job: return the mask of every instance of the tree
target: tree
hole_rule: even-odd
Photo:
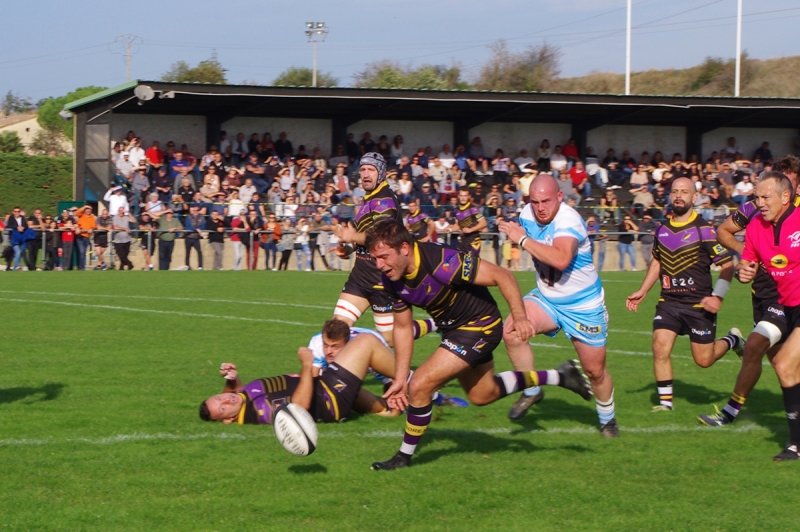
[[[225,76],[226,71],[215,57],[211,59],[202,61],[195,67],[191,68],[185,61],[179,61],[172,64],[169,70],[162,75],[161,80],[167,82],[224,84],[228,83]]]
[[[10,89],[0,104],[0,109],[7,115],[18,113],[25,113],[34,111],[36,108],[32,102],[28,99],[15,94]]]
[[[469,85],[460,79],[461,74],[460,67],[454,65],[449,68],[441,65],[424,65],[416,69],[388,60],[370,63],[365,70],[355,75],[356,87],[423,89],[443,90],[454,89],[468,89]]]
[[[312,87],[313,73],[312,69],[301,67],[290,67],[280,74],[271,84],[275,86],[301,86]],[[318,72],[317,73],[317,87],[336,87],[340,79],[333,77],[330,73]]]
[[[560,50],[546,43],[539,46],[528,47],[524,51],[516,53],[509,50],[505,41],[501,40],[490,46],[493,55],[481,68],[475,88],[482,90],[511,91],[540,91],[547,90],[557,80],[559,73],[559,64]]]
[[[17,153],[23,151],[23,146],[19,137],[15,131],[11,131],[0,132],[0,153]]]
[[[66,121],[58,115],[62,111],[65,105],[71,102],[90,96],[106,89],[105,87],[88,86],[79,88],[71,92],[64,96],[55,98],[49,98],[39,107],[37,121],[44,128],[60,130],[68,139],[73,140],[73,125],[72,121]]]
[[[69,151],[67,148],[69,141],[61,130],[54,128],[43,128],[35,134],[30,146],[30,150],[36,154],[61,156],[68,155]]]

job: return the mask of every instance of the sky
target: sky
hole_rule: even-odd
[[[413,67],[425,64],[460,65],[467,80],[473,80],[490,56],[489,45],[504,38],[513,52],[546,42],[561,49],[561,76],[581,76],[595,71],[624,73],[625,65],[626,0],[494,0],[488,1],[456,0],[385,2],[358,0],[287,2],[139,0],[135,2],[80,0],[70,3],[41,0],[4,13],[0,44],[0,95],[12,91],[35,102],[42,98],[63,95],[79,87],[90,85],[112,87],[126,82],[125,47],[119,36],[136,35],[131,64],[131,79],[156,80],[180,59],[193,66],[215,54],[231,84],[250,83],[268,85],[288,67],[312,67],[312,46],[305,35],[305,22],[325,22],[329,29],[326,41],[318,44],[318,71],[333,74],[342,86],[353,85],[353,76],[372,62],[388,59]],[[699,64],[706,56],[735,57],[737,0],[632,0],[632,70],[683,68]],[[800,54],[800,41],[795,36],[800,17],[798,0],[744,0],[742,46],[752,58],[765,59]]]

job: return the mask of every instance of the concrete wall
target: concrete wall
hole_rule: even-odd
[[[143,147],[148,149],[154,140],[159,141],[163,150],[168,141],[174,141],[178,149],[182,143],[187,145],[191,153],[198,157],[206,153],[205,139],[206,131],[206,121],[204,116],[179,116],[114,114],[112,118],[111,137],[112,142],[122,140],[129,130],[133,130],[137,136],[141,138]]]
[[[639,160],[643,151],[647,151],[652,156],[654,152],[661,151],[665,160],[671,160],[672,154],[676,152],[681,153],[685,158],[686,144],[686,131],[684,127],[678,127],[668,126],[664,127],[625,125],[605,125],[589,131],[587,135],[587,146],[593,147],[596,154],[603,156],[609,148],[613,148],[619,158],[623,151],[628,150],[634,159]]]
[[[404,143],[404,155],[410,156],[416,152],[417,148],[431,146],[434,154],[438,154],[444,144],[450,144],[452,149],[453,135],[453,122],[435,121],[396,121],[362,120],[348,127],[347,131],[354,134],[357,143],[361,140],[365,132],[370,132],[373,139],[376,143],[381,135],[387,135],[390,145],[396,135],[402,135]]]
[[[769,142],[773,157],[778,158],[784,155],[797,152],[792,143],[798,138],[798,130],[793,129],[765,128],[719,128],[703,135],[703,159],[708,158],[713,151],[719,151],[727,145],[727,139],[732,136],[736,138],[736,143],[742,151],[743,155],[748,159],[752,158],[755,151],[764,141]]]
[[[259,117],[236,117],[222,124],[222,130],[227,132],[229,140],[233,141],[239,132],[244,133],[247,140],[254,133],[258,133],[261,139],[266,132],[271,134],[274,141],[278,140],[279,132],[287,132],[287,139],[291,141],[296,152],[300,145],[304,145],[307,153],[312,154],[314,148],[319,147],[323,155],[327,157],[331,152],[331,131],[332,125],[331,120],[320,119],[263,118]]]
[[[485,155],[493,156],[497,148],[503,149],[506,155],[514,158],[518,156],[520,149],[527,149],[530,156],[535,157],[535,150],[541,143],[543,139],[548,139],[551,147],[565,144],[571,136],[571,126],[567,124],[510,123],[497,122],[482,124],[469,130],[470,142],[476,136],[481,137]]]

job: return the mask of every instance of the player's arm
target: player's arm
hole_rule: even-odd
[[[509,306],[513,322],[513,328],[520,339],[524,341],[534,335],[534,329],[527,317],[519,286],[516,279],[510,271],[486,261],[480,261],[473,283],[480,286],[497,286]]]
[[[644,280],[639,290],[627,298],[626,305],[628,310],[636,312],[640,303],[659,278],[661,267],[660,262],[657,258],[653,257]]]
[[[487,227],[487,222],[485,217],[481,217],[477,222],[476,225],[462,229],[462,233],[469,234],[479,232]]]
[[[537,242],[528,237],[523,227],[517,223],[513,222],[502,222],[498,225],[500,230],[508,235],[509,239],[521,245],[524,250],[530,254],[537,260],[560,271],[565,270],[570,264],[577,252],[578,248],[578,239],[571,236],[561,236],[553,239],[552,245],[548,245]]]
[[[420,241],[422,241],[427,242],[431,240],[432,236],[435,232],[435,225],[433,221],[429,218],[427,222],[427,228],[428,228],[426,237]]]
[[[730,250],[741,255],[744,249],[744,244],[735,238],[735,235],[743,230],[734,221],[735,214],[725,219],[716,230],[717,235],[716,236],[718,242]]]
[[[404,410],[408,406],[407,389],[407,384],[413,352],[413,318],[410,305],[404,309],[394,314],[393,340],[395,352],[395,375],[392,384],[383,395],[391,409]]]
[[[310,410],[313,396],[313,377],[312,373],[313,367],[313,353],[306,347],[301,347],[298,351],[298,357],[302,364],[299,383],[291,397],[291,402],[297,404],[307,410]]]
[[[225,378],[225,385],[223,393],[234,392],[242,388],[242,383],[239,377],[236,367],[233,363],[222,363],[220,366],[220,374]]]
[[[741,259],[736,267],[736,276],[739,281],[743,283],[749,283],[755,278],[759,264],[752,241],[753,236],[751,232],[746,233],[744,249],[741,254]]]

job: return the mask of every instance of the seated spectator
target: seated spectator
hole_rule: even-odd
[[[732,200],[738,203],[741,208],[744,204],[754,198],[754,187],[748,175],[744,175],[741,181],[735,185],[733,193]]]
[[[300,145],[296,154],[294,154],[294,160],[299,164],[306,161],[312,159],[306,152],[305,145]]]
[[[455,165],[456,161],[454,153],[452,153],[451,148],[449,144],[444,144],[441,151],[439,152],[438,157],[441,163],[445,168],[450,169]]]
[[[569,199],[573,199],[576,205],[579,205],[581,197],[573,181],[568,173],[561,173],[557,179],[559,189],[562,194],[562,201],[566,204]]]
[[[519,156],[514,160],[514,164],[523,171],[525,167],[526,167],[534,162],[533,158],[529,157],[527,150],[523,148],[519,152]]]
[[[568,171],[579,159],[579,150],[575,138],[570,138],[567,143],[563,146],[562,151],[563,155],[567,158],[568,164]]]
[[[501,214],[505,220],[510,221],[516,220],[518,216],[518,207],[516,201],[512,198],[507,198],[501,208]]]
[[[370,131],[363,134],[362,140],[358,142],[360,157],[367,153],[375,151],[375,142],[372,140]]]
[[[498,205],[502,205],[504,202],[502,194],[500,190],[500,185],[496,184],[492,184],[490,187],[488,192],[485,198],[485,203],[486,201],[487,205],[491,197],[496,197]]]
[[[636,161],[630,156],[630,151],[626,150],[622,152],[622,157],[619,162],[619,166],[623,173],[628,177],[636,171],[637,167]]]
[[[244,185],[239,188],[239,198],[246,204],[251,202],[253,195],[258,192],[256,188],[253,184],[252,178],[248,177],[245,181]]]
[[[438,157],[433,157],[429,165],[428,170],[429,176],[433,179],[434,183],[442,182],[449,173],[447,167],[444,166],[441,161]]]
[[[134,166],[132,162],[130,161],[128,152],[121,152],[120,157],[116,164],[116,182],[119,186],[131,184],[133,179]]]
[[[596,183],[598,187],[605,188],[608,183],[608,177],[607,170],[600,165],[600,159],[595,153],[593,147],[587,147],[587,151],[585,163],[585,168],[590,177],[594,177]]]
[[[598,217],[603,221],[610,221],[616,224],[619,217],[619,204],[617,196],[611,189],[606,190],[605,196],[600,199]]]
[[[381,135],[377,144],[375,148],[376,152],[383,156],[386,161],[390,161],[391,157],[391,148],[386,135]]]
[[[523,195],[521,188],[520,181],[520,173],[514,173],[511,177],[510,182],[506,184],[503,188],[503,196],[506,201],[510,196],[514,199],[516,203],[521,203]]]
[[[612,190],[621,188],[622,185],[625,179],[625,175],[620,166],[620,163],[613,149],[608,149],[606,157],[602,160],[602,166],[607,170],[608,179],[611,184],[608,188]]]
[[[225,192],[219,191],[214,197],[212,202],[208,206],[208,213],[209,215],[215,212],[217,212],[221,217],[226,218],[228,214],[228,206],[226,201],[227,199]]]
[[[468,153],[470,158],[475,159],[473,160],[483,159],[485,156],[481,139],[482,138],[475,136],[470,144]]]
[[[419,200],[421,210],[430,216],[436,216],[437,214],[438,200],[430,184],[426,182],[422,186],[422,190],[417,199]]]
[[[175,214],[182,218],[184,216],[189,214],[189,206],[194,200],[196,192],[190,184],[191,178],[187,177],[181,178],[181,186],[172,198],[173,210]]]
[[[549,165],[550,163],[550,169],[553,175],[557,178],[560,173],[567,172],[567,158],[562,154],[562,146],[558,145],[554,147],[554,151],[550,158]]]
[[[771,151],[769,147],[769,142],[763,142],[761,146],[755,152],[753,158],[759,158],[761,161],[773,163],[773,156]]]
[[[446,204],[450,202],[451,198],[456,198],[457,192],[457,187],[451,175],[447,174],[444,180],[436,183],[435,185],[438,196],[439,204]]]
[[[537,167],[540,172],[549,172],[551,168],[550,165],[550,159],[552,152],[548,139],[543,139],[540,145],[536,151],[537,163]]]
[[[591,187],[588,173],[586,172],[582,161],[576,161],[575,165],[568,171],[569,176],[571,179],[576,190],[583,192],[585,201],[594,201],[591,195]]]
[[[329,158],[328,163],[329,167],[336,168],[340,165],[344,165],[345,169],[349,164],[349,159],[347,155],[343,144],[338,144],[333,155]]]

